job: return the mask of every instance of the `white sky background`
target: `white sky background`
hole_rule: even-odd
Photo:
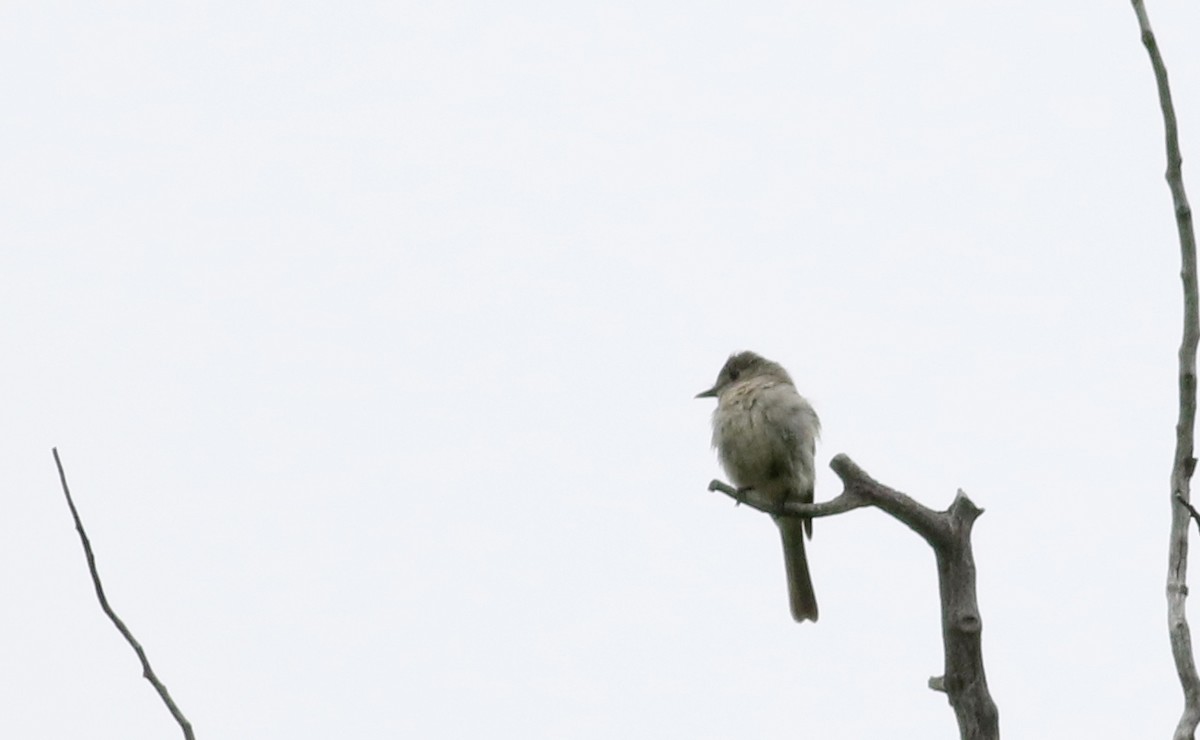
[[[704,490],[719,470],[709,444],[710,401],[693,401],[732,350],[753,349],[785,364],[824,419],[818,499],[841,490],[825,460],[844,451],[878,478],[940,509],[960,486],[985,510],[975,534],[987,674],[1008,737],[1166,737],[1182,705],[1166,641],[1164,588],[1179,316],[1178,255],[1151,71],[1128,2],[615,3],[226,3],[195,6],[7,3],[0,12],[0,170],[4,387],[0,588],[4,589],[0,737],[174,738],[179,732],[96,602],[49,454],[58,445],[113,602],[203,738],[796,738],[956,737],[951,708],[925,685],[942,667],[934,559],[915,535],[873,509],[818,522],[810,555],[822,616],[817,626],[790,622],[778,538],[768,518]],[[1150,4],[1178,97],[1185,157],[1200,153],[1200,8],[1176,0]]]

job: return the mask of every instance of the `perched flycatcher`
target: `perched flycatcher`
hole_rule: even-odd
[[[769,497],[781,510],[787,501],[810,503],[814,500],[814,448],[820,429],[819,419],[810,405],[797,391],[789,375],[783,367],[752,352],[741,352],[731,356],[721,370],[713,387],[696,396],[718,398],[718,405],[712,417],[713,431],[712,443],[732,483],[740,489],[753,489]],[[812,519],[777,515],[775,519],[782,536],[791,612],[797,622],[818,620],[818,609],[805,554],[805,536],[811,537]]]

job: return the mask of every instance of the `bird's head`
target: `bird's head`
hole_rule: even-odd
[[[792,380],[782,366],[750,351],[743,351],[730,356],[720,371],[713,387],[698,394],[696,398],[718,397],[725,389],[739,382],[759,377],[773,378],[791,384]]]

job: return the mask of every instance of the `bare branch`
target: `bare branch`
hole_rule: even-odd
[[[1164,126],[1167,167],[1165,175],[1172,196],[1181,253],[1181,276],[1184,294],[1183,334],[1178,356],[1179,370],[1179,411],[1176,429],[1176,443],[1171,480],[1172,520],[1169,541],[1169,558],[1167,582],[1168,628],[1173,657],[1185,698],[1185,705],[1174,734],[1175,740],[1191,740],[1200,722],[1200,675],[1197,671],[1186,612],[1188,537],[1190,517],[1194,511],[1190,503],[1190,480],[1195,468],[1194,447],[1194,431],[1196,414],[1196,367],[1197,345],[1200,340],[1200,292],[1197,287],[1196,246],[1192,215],[1182,176],[1182,159],[1178,136],[1178,126],[1166,68],[1142,0],[1132,0],[1144,44],[1152,65]]]
[[[166,688],[153,671],[143,648],[109,604],[98,573],[92,548],[69,490],[63,467],[56,448],[53,448],[53,454],[65,496],[84,550],[89,570],[96,594],[102,609],[135,652],[142,666],[144,677],[150,682],[181,728],[186,740],[194,740],[192,726],[179,709]]]
[[[999,740],[998,711],[988,691],[982,656],[982,622],[977,605],[975,568],[970,539],[973,524],[983,511],[960,490],[946,512],[933,510],[902,493],[875,481],[846,455],[839,454],[830,463],[843,482],[843,492],[830,501],[810,504],[786,503],[782,508],[753,489],[739,490],[714,479],[708,490],[723,492],[739,502],[773,515],[815,517],[832,516],[871,505],[886,512],[921,536],[934,550],[937,563],[944,649],[944,674],[928,680],[931,690],[945,693],[956,714],[962,740]]]
[[[775,515],[817,518],[840,514],[858,508],[871,505],[870,501],[856,492],[847,490],[837,497],[827,502],[806,504],[788,501],[781,509],[778,504],[754,489],[737,489],[715,478],[708,486],[708,491],[718,491],[726,494],[739,503],[743,503],[758,510]]]
[[[839,454],[831,461],[830,466],[842,480],[845,489],[865,497],[874,505],[896,518],[922,537],[932,546],[936,547],[940,544],[946,544],[951,540],[953,533],[945,514],[926,507],[908,496],[875,481],[845,454]]]

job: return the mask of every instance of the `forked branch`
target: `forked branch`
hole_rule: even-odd
[[[810,504],[787,503],[781,512],[776,504],[753,489],[740,491],[716,479],[708,486],[758,510],[776,515],[814,517],[832,516],[867,506],[879,508],[907,526],[923,538],[934,550],[937,563],[944,649],[944,675],[929,679],[929,687],[946,693],[956,715],[962,740],[999,740],[998,710],[989,693],[983,663],[981,641],[982,623],[977,603],[975,569],[970,539],[973,524],[982,511],[960,490],[947,511],[935,511],[908,496],[876,481],[845,455],[839,454],[831,462],[831,466],[843,482],[843,492],[830,501]]]

